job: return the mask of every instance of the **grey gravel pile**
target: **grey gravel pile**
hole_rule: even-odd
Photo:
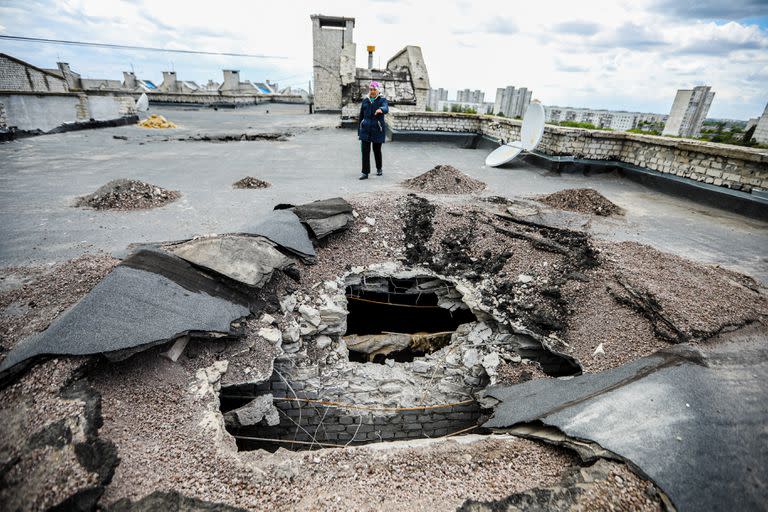
[[[482,191],[486,188],[486,184],[483,182],[470,177],[461,172],[457,169],[449,165],[437,165],[436,167],[414,178],[408,179],[402,182],[404,187],[426,193],[439,194],[465,194]]]
[[[178,191],[167,190],[157,186],[136,180],[119,179],[108,182],[93,193],[76,199],[75,207],[89,207],[99,210],[107,209],[122,210],[145,209],[163,206],[178,199],[181,195]]]
[[[577,189],[567,189],[536,198],[541,202],[558,209],[602,216],[620,215],[623,214],[623,210],[594,189],[588,188],[581,188]]]
[[[259,189],[271,187],[271,183],[251,176],[248,176],[232,184],[234,188],[243,189]]]

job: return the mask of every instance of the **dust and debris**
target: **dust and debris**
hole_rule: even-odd
[[[627,510],[647,512],[653,512],[665,510],[659,491],[650,483],[633,474],[624,464],[605,460],[600,460],[592,466],[571,471],[557,485],[546,488],[536,488],[513,494],[503,499],[490,502],[482,502],[470,499],[457,509],[461,512],[481,512],[523,510],[555,510],[563,512],[590,511],[604,511]]]
[[[25,276],[19,285],[0,291],[0,344],[6,349],[12,348],[18,341],[46,329],[50,323],[89,292],[119,261],[106,254],[86,254],[52,267],[11,267],[0,270],[0,276],[5,281],[6,276]]]

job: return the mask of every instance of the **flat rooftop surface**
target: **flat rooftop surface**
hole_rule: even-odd
[[[213,110],[205,108],[153,107],[150,112],[161,114],[180,126],[174,130],[152,130],[131,126],[74,132],[23,139],[0,145],[0,267],[48,263],[69,259],[86,252],[119,252],[132,243],[190,238],[196,235],[235,232],[267,213],[278,203],[299,204],[322,198],[401,190],[399,182],[418,175],[439,164],[449,164],[489,185],[482,196],[529,197],[569,188],[593,188],[627,211],[625,217],[595,218],[590,229],[597,238],[637,241],[700,262],[722,265],[768,283],[768,223],[699,204],[659,192],[610,173],[598,176],[560,175],[519,162],[497,169],[484,167],[487,150],[460,149],[448,143],[397,142],[384,145],[384,176],[359,182],[360,154],[356,131],[340,129],[337,115],[308,115],[305,105],[266,104],[255,107]],[[164,207],[151,210],[116,212],[72,207],[75,199],[117,178],[135,179],[182,192],[179,200]],[[287,141],[250,141],[220,142],[174,140],[193,136],[247,133],[282,132],[292,134]],[[231,184],[248,175],[271,182],[271,188],[255,190],[234,189]],[[457,196],[457,201],[471,201],[473,196]]]

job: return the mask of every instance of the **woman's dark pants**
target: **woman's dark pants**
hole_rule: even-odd
[[[382,169],[382,153],[381,151],[382,143],[379,143],[367,141],[361,141],[362,161],[362,173],[368,175],[370,172],[370,150],[372,144],[377,171]]]

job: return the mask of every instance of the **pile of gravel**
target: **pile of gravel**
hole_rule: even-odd
[[[427,193],[440,194],[466,194],[484,190],[487,186],[484,182],[477,180],[466,175],[450,165],[437,165],[436,167],[414,178],[409,179],[402,182],[404,187]]]
[[[581,188],[579,189],[566,189],[548,195],[537,197],[537,200],[548,205],[559,209],[603,216],[618,215],[623,214],[623,210],[595,190],[590,188]]]
[[[271,183],[251,176],[248,176],[232,184],[234,188],[245,189],[259,189],[271,187]]]
[[[141,181],[124,179],[118,179],[109,182],[101,187],[95,192],[77,199],[75,206],[91,207],[98,210],[107,209],[125,210],[153,208],[163,206],[178,199],[181,195],[178,191],[167,190]]]

